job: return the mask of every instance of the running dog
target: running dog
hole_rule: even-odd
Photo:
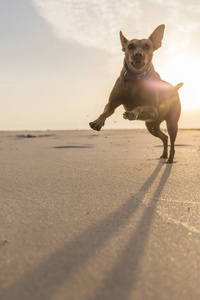
[[[112,115],[118,106],[123,105],[125,110],[123,115],[124,119],[133,120],[140,120],[144,121],[149,132],[156,137],[160,138],[163,143],[163,153],[161,157],[162,158],[168,158],[167,163],[173,163],[175,151],[174,146],[178,130],[178,122],[181,111],[181,107],[178,90],[183,84],[183,83],[173,86],[169,83],[161,79],[159,75],[155,70],[152,61],[154,51],[161,47],[165,26],[160,24],[147,39],[137,39],[127,40],[120,30],[120,38],[122,46],[122,50],[125,54],[123,67],[119,76],[112,90],[107,104],[104,109],[103,113],[94,121],[89,124],[92,129],[95,130],[100,131],[104,125],[107,118]],[[171,145],[169,159],[168,156],[168,136],[160,130],[160,123],[166,121],[168,131]]]

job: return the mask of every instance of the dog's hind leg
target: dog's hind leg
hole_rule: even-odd
[[[173,163],[174,156],[175,152],[175,146],[174,148],[175,143],[176,135],[177,137],[178,127],[178,123],[167,122],[167,127],[170,138],[170,154],[169,158],[167,162],[169,163]]]
[[[163,153],[161,157],[159,158],[167,158],[168,156],[168,136],[163,133],[160,129],[160,122],[156,121],[157,122],[146,122],[145,124],[148,130],[152,135],[161,139],[163,143]]]
[[[165,120],[166,120],[167,127],[170,138],[170,154],[167,163],[173,163],[175,151],[175,142],[178,130],[178,122],[180,115],[181,111],[181,107],[180,102],[178,97],[177,99],[178,101],[173,100],[175,101],[172,104],[171,108],[171,112],[168,115]]]

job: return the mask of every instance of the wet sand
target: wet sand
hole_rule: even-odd
[[[99,133],[91,130],[81,131],[9,132],[0,132],[0,296],[2,300],[126,300],[196,300],[200,298],[200,130],[180,130],[176,142],[175,164],[171,165],[165,164],[165,160],[158,159],[162,153],[161,142],[144,130],[103,130]]]

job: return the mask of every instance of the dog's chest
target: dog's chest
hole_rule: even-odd
[[[130,82],[126,83],[124,88],[125,93],[124,94],[123,103],[124,107],[128,110],[131,110],[138,106],[144,105],[148,105],[150,100],[149,98],[149,94],[148,89],[147,90],[142,82],[133,83],[131,82],[129,83]]]

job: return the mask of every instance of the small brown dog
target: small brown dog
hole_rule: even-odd
[[[160,76],[154,69],[152,62],[153,52],[161,46],[165,26],[160,24],[153,32],[148,39],[133,39],[129,41],[123,35],[120,31],[120,38],[122,46],[122,51],[125,51],[124,65],[120,74],[111,92],[108,103],[103,112],[97,119],[89,124],[92,129],[100,131],[105,122],[106,119],[113,114],[116,108],[121,105],[125,107],[124,119],[133,120],[141,120],[145,121],[146,126],[149,132],[162,140],[164,148],[161,158],[168,158],[168,137],[160,129],[160,124],[165,120],[166,122],[171,144],[170,153],[168,163],[173,163],[175,150],[174,149],[174,145],[178,129],[178,121],[180,116],[181,108],[178,92],[178,90],[183,84],[181,83],[174,87],[166,81],[161,80]]]

